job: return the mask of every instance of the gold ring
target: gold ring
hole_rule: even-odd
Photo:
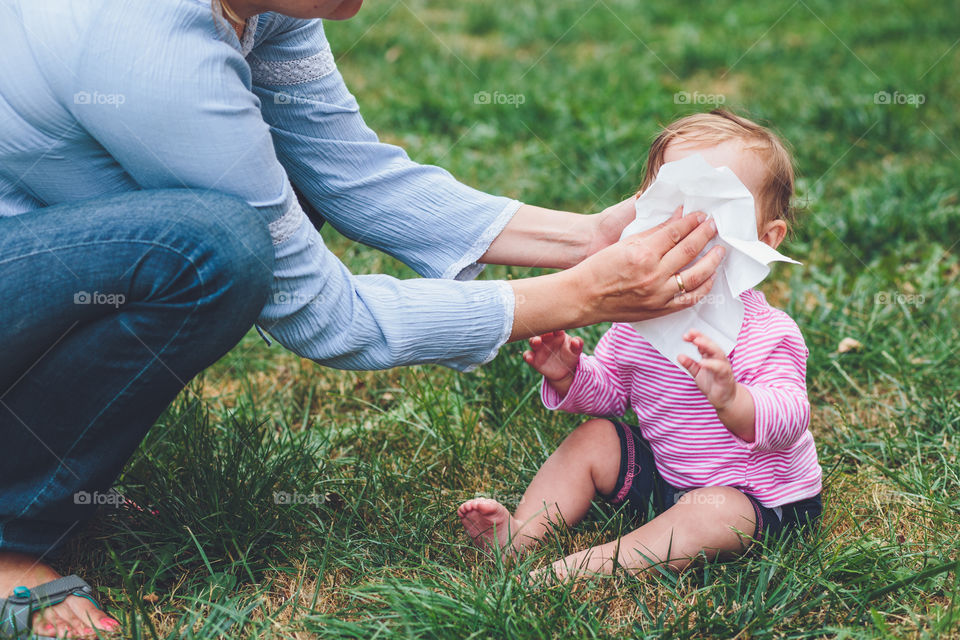
[[[679,273],[675,273],[674,275],[677,284],[679,288],[679,293],[685,293],[686,289],[682,277]]]

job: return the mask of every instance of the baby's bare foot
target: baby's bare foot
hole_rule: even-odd
[[[508,550],[512,553],[516,551],[518,546],[516,542],[517,533],[520,528],[520,523],[515,520],[504,506],[495,500],[483,498],[478,498],[467,501],[460,506],[457,512],[467,534],[476,545],[482,549],[492,551],[501,551]]]

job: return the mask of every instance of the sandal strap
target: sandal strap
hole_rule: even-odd
[[[0,599],[0,633],[4,638],[41,637],[46,636],[30,636],[32,615],[34,611],[58,604],[71,595],[75,595],[87,598],[99,608],[99,604],[92,597],[93,590],[90,585],[76,575],[69,575],[31,588],[17,587],[13,595],[6,599]]]
[[[31,604],[40,608],[57,604],[76,592],[80,592],[75,595],[92,596],[93,590],[84,580],[75,575],[70,575],[36,586],[30,590]]]
[[[31,620],[33,611],[29,603],[16,602],[14,598],[0,599],[0,632],[3,638],[20,638],[24,636],[29,636],[31,629]]]

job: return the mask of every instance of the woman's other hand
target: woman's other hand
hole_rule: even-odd
[[[714,283],[715,272],[723,257],[723,247],[715,247],[692,263],[716,233],[715,225],[702,214],[694,213],[680,218],[675,217],[647,232],[631,236],[600,250],[573,268],[553,274],[510,282],[515,294],[515,316],[511,339],[523,339],[561,329],[568,329],[603,322],[631,322],[661,316],[693,305],[709,292]]]
[[[589,217],[591,225],[590,238],[586,251],[586,258],[599,251],[617,242],[624,228],[636,218],[635,204],[637,196],[632,196],[622,201],[609,207],[601,212]]]
[[[681,217],[679,208],[671,219],[645,232],[630,236],[601,250],[576,267],[585,280],[582,286],[592,294],[593,312],[602,321],[637,321],[660,316],[690,306],[701,299],[712,288],[715,271],[723,256],[724,249],[717,246],[695,263],[691,264],[716,232],[715,225],[700,212]]]

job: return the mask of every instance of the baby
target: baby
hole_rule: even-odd
[[[494,499],[471,499],[457,510],[468,535],[482,548],[515,552],[533,546],[558,523],[575,524],[583,518],[596,495],[616,505],[624,504],[646,524],[616,540],[578,552],[552,564],[556,577],[562,580],[576,573],[611,573],[616,563],[634,573],[659,563],[680,571],[699,555],[724,559],[744,553],[753,541],[789,532],[816,522],[821,515],[821,470],[810,430],[804,366],[809,353],[798,327],[788,315],[768,305],[762,293],[750,289],[740,296],[746,312],[735,346],[728,358],[716,344],[695,330],[683,337],[698,348],[700,361],[681,355],[678,361],[686,373],[656,350],[628,324],[616,323],[602,336],[592,356],[583,355],[583,340],[558,331],[531,339],[523,360],[543,375],[542,399],[547,408],[602,417],[588,420],[571,433],[538,471],[513,515]],[[793,168],[789,153],[774,133],[744,118],[720,110],[683,118],[666,127],[651,146],[641,193],[652,184],[661,165],[698,153],[714,167],[727,166],[747,186],[755,198],[758,239],[776,249],[792,222]],[[629,405],[639,417],[639,427],[619,421]]]

